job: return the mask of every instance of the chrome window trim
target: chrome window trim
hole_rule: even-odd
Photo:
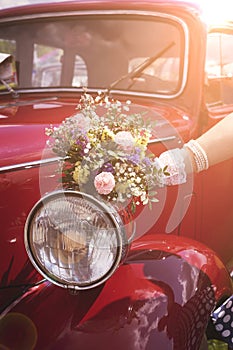
[[[16,21],[20,21],[36,19],[42,19],[64,17],[70,17],[88,15],[126,15],[130,16],[135,15],[141,16],[160,17],[165,19],[169,19],[179,24],[182,28],[184,32],[184,55],[183,76],[180,89],[176,93],[167,95],[155,93],[133,92],[122,90],[110,90],[113,92],[120,94],[126,94],[130,96],[157,97],[155,98],[171,99],[175,98],[181,95],[185,87],[187,81],[188,71],[188,64],[189,42],[189,32],[187,24],[182,20],[176,16],[155,11],[128,10],[105,10],[85,11],[82,10],[78,11],[69,11],[35,14],[18,16],[0,19],[0,23],[10,23]],[[57,91],[61,89],[65,91],[77,91],[77,87],[76,89],[69,88],[65,89],[60,88],[56,89],[46,89],[40,88],[40,92],[46,91],[50,92],[54,90]],[[26,89],[23,91],[32,91],[37,92],[33,89]]]

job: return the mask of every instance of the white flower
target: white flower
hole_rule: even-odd
[[[90,128],[91,122],[90,118],[81,113],[78,113],[74,115],[72,119],[73,119],[72,121],[74,122],[76,127],[85,131],[88,131]]]
[[[134,137],[132,136],[131,132],[127,131],[119,131],[115,136],[114,140],[115,142],[116,143],[124,149],[127,150],[129,150],[133,148],[135,143]]]

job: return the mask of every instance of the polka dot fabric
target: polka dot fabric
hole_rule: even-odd
[[[230,349],[233,349],[233,296],[232,296],[228,299],[219,307],[212,313],[213,322],[216,330],[221,336],[223,341],[227,343],[230,347]]]

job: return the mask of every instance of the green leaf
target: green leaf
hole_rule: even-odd
[[[131,203],[131,211],[133,215],[136,211],[136,205],[134,201],[134,199]]]
[[[150,201],[156,203],[160,201],[156,198],[151,198]]]
[[[151,197],[155,197],[153,196],[157,195],[157,191],[149,191],[148,195]]]
[[[111,150],[108,150],[107,153],[111,156],[115,158],[116,156],[117,158],[117,153]]]

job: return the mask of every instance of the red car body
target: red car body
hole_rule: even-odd
[[[154,205],[152,211],[145,207],[135,216],[136,234],[125,260],[107,281],[92,289],[68,291],[52,283],[49,278],[42,277],[29,260],[25,247],[24,236],[25,223],[30,211],[37,201],[47,193],[55,190],[57,183],[56,175],[57,158],[46,149],[45,128],[52,124],[56,125],[75,112],[76,105],[82,93],[82,86],[71,85],[70,66],[75,44],[83,45],[82,57],[86,63],[86,68],[77,66],[77,71],[85,77],[85,68],[91,74],[87,87],[88,92],[95,95],[99,89],[108,88],[110,83],[120,78],[124,57],[135,57],[122,53],[132,48],[126,46],[116,59],[106,50],[106,56],[111,63],[112,71],[120,71],[108,78],[111,71],[105,62],[101,65],[101,41],[93,52],[84,48],[89,37],[69,31],[65,41],[61,33],[46,35],[46,29],[52,23],[74,23],[82,17],[102,19],[106,17],[123,19],[127,30],[127,23],[131,21],[159,21],[168,27],[174,22],[180,36],[178,76],[174,80],[175,88],[162,88],[155,91],[149,87],[149,83],[144,87],[130,89],[120,83],[111,87],[111,95],[122,101],[129,99],[141,110],[147,110],[157,122],[150,145],[151,151],[157,156],[164,150],[179,147],[191,138],[195,138],[233,110],[233,101],[211,100],[213,91],[216,95],[219,89],[211,90],[213,85],[231,84],[230,78],[219,76],[211,77],[207,70],[206,56],[208,37],[213,33],[222,33],[233,37],[233,29],[230,23],[210,29],[201,19],[200,10],[196,5],[181,1],[84,1],[32,5],[0,11],[0,50],[15,56],[18,82],[15,93],[4,88],[0,92],[0,206],[1,228],[0,293],[1,316],[0,325],[0,347],[8,349],[105,349],[109,346],[113,349],[162,349],[192,350],[199,349],[207,328],[211,312],[216,305],[232,293],[231,279],[233,242],[232,235],[233,213],[232,160],[222,163],[195,177],[190,176],[186,184],[158,189],[159,202]],[[63,51],[62,62],[52,61],[48,57],[55,53],[52,49],[44,57],[46,67],[40,58],[38,66],[35,57],[35,47],[52,47],[52,35],[55,47]],[[154,43],[146,30],[135,34],[141,42],[148,40],[145,50]],[[61,71],[59,83],[48,84],[51,73]],[[106,40],[112,41],[113,27],[105,27]],[[167,66],[160,70],[160,78],[167,75]],[[99,72],[106,72],[106,86],[102,81]],[[152,55],[149,50],[144,52],[144,58]],[[164,66],[170,62],[165,54]],[[206,86],[206,76],[210,79]],[[169,74],[175,69],[170,67]]]

